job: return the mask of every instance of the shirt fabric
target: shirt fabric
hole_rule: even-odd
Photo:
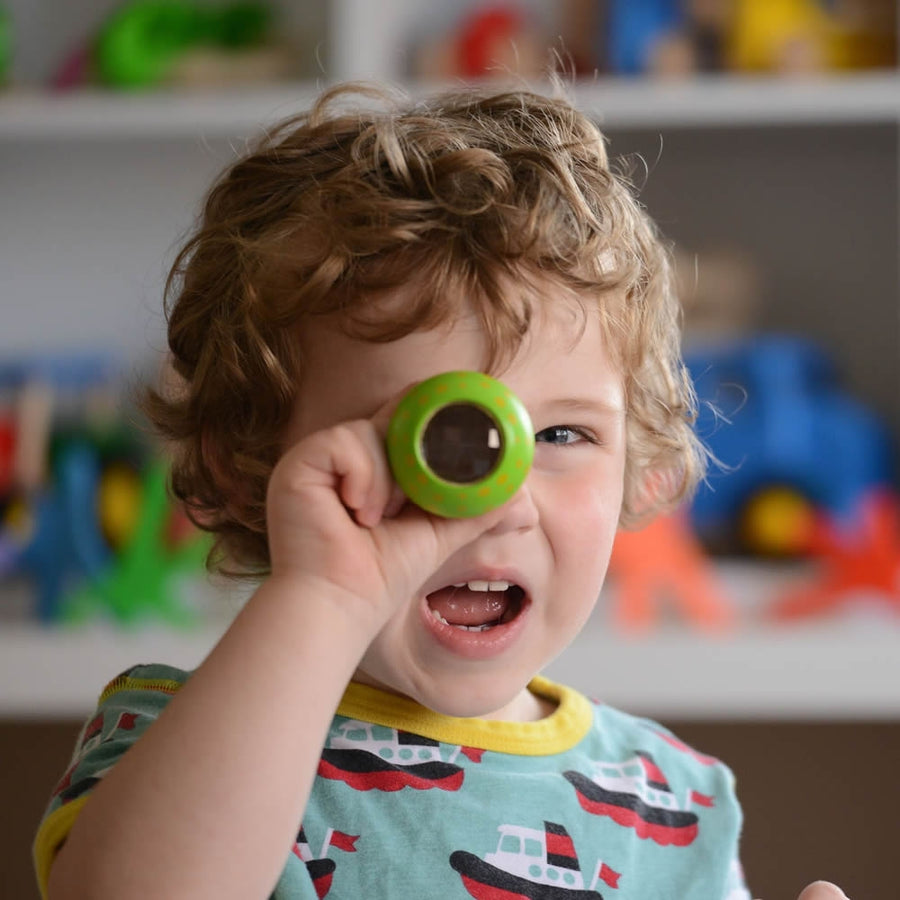
[[[355,683],[349,686],[330,727],[310,801],[272,900],[316,900],[320,898],[386,900],[475,898],[479,900],[676,900],[749,900],[737,855],[741,818],[730,770],[719,761],[695,752],[658,724],[589,700],[579,693],[538,676],[528,687],[557,706],[553,715],[533,723],[450,718],[430,711],[410,700]],[[190,674],[165,665],[136,666],[109,683],[79,737],[71,764],[54,791],[35,840],[35,865],[43,894],[53,859],[94,787],[161,711]],[[261,744],[277,737],[261,734]]]

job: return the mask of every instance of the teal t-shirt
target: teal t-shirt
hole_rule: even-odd
[[[529,689],[557,706],[553,715],[532,723],[446,718],[409,700],[358,684],[349,685],[331,726],[308,807],[274,894],[274,900],[357,900],[420,900],[424,898],[494,900],[668,900],[749,900],[737,857],[741,818],[730,770],[718,761],[691,750],[660,725],[590,701],[576,691],[536,677]],[[54,792],[35,841],[35,863],[43,892],[54,856],[95,785],[162,710],[190,674],[164,665],[136,666],[109,684],[79,738],[71,764]],[[278,735],[259,735],[261,746]]]

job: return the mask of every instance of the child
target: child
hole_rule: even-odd
[[[666,250],[625,183],[610,170],[601,132],[565,102],[525,93],[451,95],[405,109],[384,99],[378,109],[348,108],[352,90],[328,91],[309,114],[288,121],[233,166],[210,192],[199,227],[176,261],[170,281],[169,340],[178,385],[147,402],[151,417],[174,448],[173,488],[199,524],[217,536],[217,565],[260,577],[259,585],[219,644],[193,674],[158,665],[136,666],[106,687],[39,830],[35,857],[44,896],[106,898],[361,898],[746,898],[737,856],[740,816],[728,768],[687,748],[660,726],[593,702],[538,675],[578,634],[599,594],[615,532],[687,496],[703,471],[704,454],[691,429],[693,395],[679,356],[677,313]],[[505,506],[473,519],[438,519],[407,502],[392,480],[383,446],[390,411],[408,387],[436,373],[460,369],[489,371],[503,379],[528,407],[537,437],[534,463],[525,484]]]

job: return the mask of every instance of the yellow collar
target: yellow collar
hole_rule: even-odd
[[[536,676],[527,687],[534,694],[557,705],[551,716],[536,721],[520,722],[450,717],[432,711],[408,698],[355,682],[349,685],[337,710],[339,715],[409,732],[445,743],[504,753],[529,756],[550,755],[571,749],[587,734],[592,722],[591,704],[583,695],[572,689],[555,683],[541,676]]]

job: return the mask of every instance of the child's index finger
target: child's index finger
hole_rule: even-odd
[[[386,438],[390,422],[398,406],[406,394],[422,381],[420,380],[410,382],[391,396],[386,402],[379,407],[370,419],[376,430],[383,440]]]

